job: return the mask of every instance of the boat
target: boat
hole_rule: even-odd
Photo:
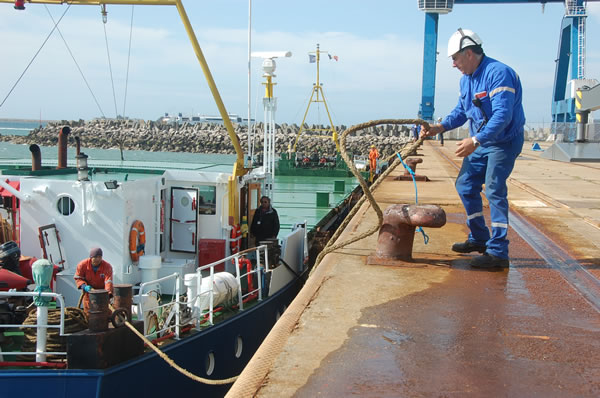
[[[4,160],[0,166],[0,193],[12,238],[27,258],[21,276],[38,282],[23,288],[23,278],[0,280],[0,356],[0,382],[3,396],[93,397],[169,395],[182,392],[194,395],[223,396],[303,284],[310,267],[310,259],[319,248],[310,242],[321,239],[357,199],[341,190],[331,206],[330,196],[320,205],[318,221],[311,226],[298,206],[296,222],[287,222],[277,241],[252,242],[245,229],[264,193],[273,194],[278,189],[266,167],[251,168],[244,165],[244,157],[210,73],[205,74],[238,155],[233,166],[147,162],[102,161],[89,158],[77,144],[75,159],[67,159],[68,125],[59,130],[57,163],[42,161],[38,145],[31,145],[32,158],[30,166],[19,160]],[[78,261],[89,257],[90,247],[102,247],[104,259],[112,264],[115,294],[125,303],[112,309],[107,303],[84,323],[76,312],[81,296],[73,278]],[[34,259],[45,259],[53,268],[49,280],[40,282],[36,273],[26,274],[43,262]],[[191,28],[181,2],[173,0],[189,33]],[[193,32],[190,37],[203,68],[207,69]],[[26,338],[33,334],[33,349],[25,350]],[[90,291],[102,299],[108,298],[107,290]],[[45,341],[51,330],[57,339]],[[290,203],[299,201],[296,189]],[[152,344],[162,354],[144,347]],[[117,288],[125,292],[124,296],[117,295]],[[156,4],[155,0],[135,3]]]
[[[133,285],[135,307],[145,335],[151,339],[173,336],[163,350],[172,360],[194,374],[217,381],[238,375],[270,329],[302,286],[308,269],[309,240],[316,229],[323,235],[350,204],[343,194],[339,195],[340,206],[334,210],[324,207],[315,219],[321,221],[310,230],[304,221],[292,226],[281,238],[281,263],[264,263],[265,246],[259,247],[263,255],[254,256],[252,278],[257,285],[253,290],[241,290],[248,276],[245,270],[233,265],[240,262],[242,251],[236,253],[231,233],[235,228],[228,223],[230,180],[223,166],[136,163],[136,167],[116,167],[105,160],[81,164],[86,155],[80,152],[80,163],[57,167],[53,164],[34,171],[14,161],[0,165],[3,201],[20,221],[19,245],[24,255],[49,258],[63,269],[56,275],[54,293],[63,305],[57,309],[75,307],[80,294],[73,278],[76,265],[93,245],[102,247],[105,259],[113,265],[115,283]],[[222,396],[229,386],[200,384],[176,372],[153,352],[140,352],[119,362],[114,358],[104,359],[110,366],[100,369],[81,361],[75,350],[81,349],[76,340],[67,335],[65,355],[48,353],[58,359],[38,361],[29,352],[30,363],[16,363],[17,350],[8,344],[13,337],[1,343],[4,366],[0,371],[3,393],[25,396],[56,390],[55,396],[82,396],[101,397],[119,394],[138,394],[169,393],[175,384],[178,390],[201,393],[207,396]],[[214,305],[201,307],[196,314],[190,311],[184,285],[200,271],[204,282],[228,273],[236,278],[235,286],[241,294],[224,310],[214,297]],[[250,173],[233,192],[241,198],[239,204],[261,196],[261,186],[264,176]],[[145,240],[144,255],[134,262],[131,255],[130,235],[136,223],[144,226]],[[180,312],[164,312],[164,320],[178,316],[179,321],[153,331],[150,314],[160,306],[182,307]],[[2,315],[17,319],[19,292],[0,292]],[[11,321],[1,325],[5,335],[16,330]],[[158,291],[163,300],[159,303],[147,289]],[[291,225],[290,217],[282,215],[282,224]],[[210,290],[205,302],[218,292]],[[302,192],[295,192],[294,200],[301,199]],[[294,184],[290,177],[285,177],[286,184]],[[101,345],[109,352],[109,343]],[[130,382],[144,379],[143,384]],[[247,302],[247,296],[257,296]],[[234,311],[231,304],[241,310]]]

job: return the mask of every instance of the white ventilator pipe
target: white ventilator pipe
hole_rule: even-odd
[[[5,189],[20,200],[24,202],[28,202],[30,200],[30,196],[23,193],[17,190],[9,184],[2,179],[0,179],[0,186]]]
[[[36,349],[36,362],[46,362],[47,329],[46,325],[48,324],[48,307],[44,306],[37,306],[37,324]]]
[[[53,265],[46,259],[37,259],[32,265],[32,278],[36,285],[35,291],[40,294],[34,297],[34,303],[37,307],[37,325],[36,348],[36,362],[46,362],[46,352],[48,317],[48,307],[50,298],[40,296],[44,292],[51,292],[50,285],[53,273]]]

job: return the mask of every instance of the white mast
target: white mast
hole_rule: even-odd
[[[247,115],[248,113],[247,122],[247,160],[246,167],[252,167],[252,159],[251,136],[250,132],[251,128],[251,40],[252,18],[252,2],[253,1],[249,0],[248,5],[248,98],[247,100],[248,104]]]
[[[264,191],[264,195],[269,196],[273,201],[273,185],[275,173],[275,162],[276,158],[275,147],[275,114],[277,107],[277,99],[273,96],[274,88],[273,77],[277,77],[274,73],[276,67],[275,58],[282,57],[291,57],[291,51],[281,51],[279,52],[254,52],[251,56],[263,58],[263,75],[266,79],[265,86],[265,97],[263,98],[264,118],[263,159],[263,170],[266,176]]]

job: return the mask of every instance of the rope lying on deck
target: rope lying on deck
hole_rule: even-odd
[[[383,214],[372,193],[385,178],[401,163],[397,156],[398,152],[403,159],[415,152],[418,147],[423,143],[425,137],[421,137],[416,141],[409,145],[404,146],[400,151],[393,154],[386,159],[387,162],[394,158],[392,163],[378,178],[371,186],[370,188],[349,157],[346,150],[346,138],[348,134],[371,127],[383,124],[419,124],[428,128],[429,124],[421,119],[382,119],[371,121],[353,126],[343,132],[340,138],[340,149],[342,156],[352,172],[356,177],[363,190],[364,194],[356,204],[345,219],[340,225],[325,247],[319,254],[311,271],[311,274],[315,271],[324,256],[336,250],[367,237],[378,231],[383,223]],[[344,230],[347,225],[358,211],[366,199],[376,212],[378,219],[377,225],[359,235],[344,242],[334,243]]]
[[[73,307],[67,307],[65,310],[64,328],[65,334],[72,334],[89,328],[87,318],[83,310]],[[54,352],[66,352],[66,336],[60,336],[60,330],[57,328],[47,328],[47,339],[46,350]],[[27,352],[36,352],[37,328],[28,327],[22,328],[25,340],[22,347],[22,351]],[[60,325],[60,309],[48,309],[48,325]],[[37,325],[37,313],[34,308],[28,315],[27,318],[23,321],[23,325]],[[28,355],[16,356],[20,361],[34,361],[36,356]],[[46,360],[65,360],[64,356],[48,355]]]

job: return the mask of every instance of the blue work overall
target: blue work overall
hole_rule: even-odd
[[[448,130],[461,126],[469,120],[470,137],[475,137],[480,144],[473,153],[465,158],[455,185],[467,213],[467,225],[470,230],[468,240],[485,246],[488,253],[501,258],[508,258],[508,206],[506,182],[513,169],[515,161],[522,149],[524,138],[523,129],[525,118],[522,106],[522,89],[518,75],[508,66],[484,55],[480,63],[473,75],[463,75],[460,84],[460,96],[457,106],[441,123]],[[481,194],[483,183],[490,207],[491,217],[491,235],[485,223]]]

